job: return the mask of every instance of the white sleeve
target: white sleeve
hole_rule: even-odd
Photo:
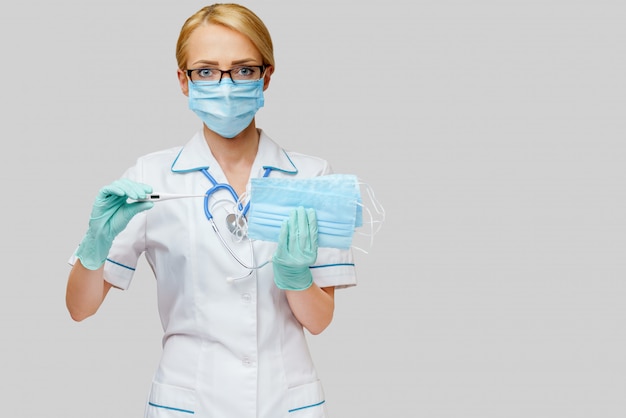
[[[145,252],[145,234],[146,212],[141,212],[131,219],[127,226],[114,240],[110,251],[104,266],[104,276],[105,280],[114,286],[126,290],[130,286],[139,258]]]
[[[331,248],[318,248],[318,256],[315,265],[310,267],[314,282],[320,287],[328,287],[333,286],[336,288],[344,288],[356,285],[356,270],[352,250],[342,250]]]

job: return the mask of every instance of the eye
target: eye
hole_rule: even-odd
[[[243,76],[247,76],[252,74],[253,73],[253,69],[249,67],[241,67],[239,70],[239,74]]]
[[[233,68],[232,72],[236,78],[241,79],[247,79],[254,78],[257,74],[259,71],[258,72],[258,68],[254,67],[242,66],[243,67],[239,67]]]
[[[204,68],[196,70],[196,73],[200,79],[209,79],[213,77],[215,77],[215,75],[219,73],[213,69],[209,68]]]

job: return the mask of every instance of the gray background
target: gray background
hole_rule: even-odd
[[[624,40],[626,15],[620,1],[398,1],[274,1],[245,1],[267,24],[275,41],[277,68],[256,122],[285,147],[328,158],[337,172],[356,174],[372,186],[387,212],[387,220],[368,255],[357,253],[359,286],[337,293],[336,318],[328,330],[310,340],[333,417],[622,417],[626,415],[625,253],[626,249],[625,80]],[[185,143],[200,126],[179,91],[175,73],[174,45],[183,21],[206,3],[186,1],[34,1],[3,3],[0,21],[3,162],[1,166],[3,290],[0,294],[2,416],[19,417],[140,417],[160,351],[160,327],[156,310],[154,282],[146,264],[142,264],[129,292],[112,292],[97,315],[81,323],[72,322],[64,306],[67,259],[84,233],[96,190],[119,176],[141,154]]]

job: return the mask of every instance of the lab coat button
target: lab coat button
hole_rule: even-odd
[[[251,301],[251,295],[249,293],[245,293],[241,295],[241,298],[243,303],[250,303]]]
[[[242,365],[245,367],[250,367],[252,363],[250,359],[247,356],[242,359]]]

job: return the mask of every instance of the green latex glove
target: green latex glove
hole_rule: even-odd
[[[313,282],[312,275],[309,268],[316,261],[318,248],[318,227],[315,209],[299,207],[291,212],[289,218],[283,222],[279,237],[278,246],[273,258],[274,280],[277,287],[284,290],[304,290],[310,287]]]
[[[134,202],[128,203],[126,199],[140,199],[145,198],[147,193],[152,193],[152,188],[147,185],[135,182],[129,179],[120,179],[102,188],[99,192],[94,202],[87,231],[77,250],[76,255],[84,267],[91,270],[95,270],[102,266],[105,261],[114,239],[125,228],[129,222],[137,213],[151,208],[155,204],[151,202]]]

